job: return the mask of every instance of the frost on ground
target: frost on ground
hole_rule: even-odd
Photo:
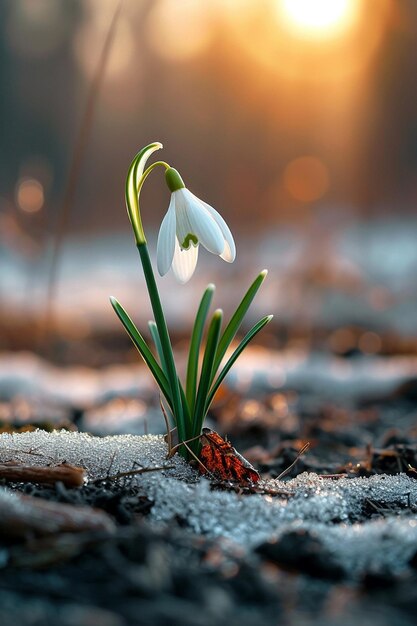
[[[145,467],[161,467],[170,465],[170,469],[135,475],[132,479],[142,487],[144,494],[154,502],[150,518],[156,523],[167,523],[176,516],[185,518],[191,531],[210,537],[224,538],[250,548],[295,529],[307,529],[320,540],[330,556],[351,575],[360,575],[366,572],[398,572],[405,568],[416,551],[417,539],[417,481],[402,474],[394,476],[381,475],[369,478],[333,479],[321,478],[315,474],[304,473],[289,482],[270,481],[261,484],[271,490],[286,492],[280,495],[241,495],[226,491],[212,491],[208,480],[200,476],[177,455],[167,461],[166,456],[167,448],[162,436],[118,436],[98,438],[82,433],[36,431],[22,434],[0,434],[0,462],[19,461],[32,465],[42,465],[66,462],[84,467],[90,480]],[[364,520],[364,510],[371,506],[384,510],[387,516],[376,520]],[[3,493],[0,497],[0,511],[7,501]],[[400,508],[404,509],[400,516],[393,513]]]
[[[258,347],[248,348],[241,356],[226,380],[233,389],[250,384],[257,388],[288,389],[300,392],[313,392],[323,398],[346,397],[352,401],[364,397],[383,396],[394,391],[401,383],[417,378],[417,357],[404,355],[387,357],[375,356],[363,357],[359,360],[348,360],[332,355],[299,349],[289,349],[278,352]],[[51,407],[51,417],[57,414],[58,406],[62,412],[67,407],[76,406],[97,415],[97,406],[111,399],[123,397],[135,399],[153,394],[154,382],[142,364],[115,365],[99,369],[77,366],[65,368],[55,367],[32,353],[4,353],[0,355],[0,396],[5,399],[26,398],[29,402],[26,412],[40,404],[45,418],[45,405]],[[129,427],[134,427],[134,422],[149,406],[136,404]],[[7,405],[0,406],[4,413],[3,418],[7,418]],[[120,423],[120,404],[116,413]],[[112,420],[111,428],[118,427]],[[156,419],[153,415],[149,425]]]

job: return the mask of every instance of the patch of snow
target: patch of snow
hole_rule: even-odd
[[[167,446],[162,436],[149,435],[139,436],[128,435],[101,437],[94,437],[86,433],[74,433],[63,430],[50,433],[40,430],[18,434],[0,434],[0,462],[6,462],[12,459],[26,464],[39,466],[65,462],[84,467],[89,479],[104,478],[108,475],[139,469],[141,467],[160,467],[164,465],[174,466],[175,470],[175,476],[182,480],[194,478],[195,474],[191,467],[178,455],[166,461]]]
[[[347,359],[327,354],[310,352],[299,350],[275,351],[250,345],[240,357],[238,361],[227,377],[228,384],[233,388],[247,388],[250,384],[255,389],[272,389],[283,388],[304,392],[313,392],[321,398],[348,398],[352,401],[376,395],[386,395],[392,392],[402,383],[417,376],[417,358],[413,356],[395,356],[391,357],[363,356],[359,359]]]
[[[150,516],[155,523],[169,523],[176,516],[184,517],[193,532],[211,537],[226,538],[248,548],[292,530],[300,528],[313,531],[337,562],[350,574],[360,575],[367,571],[402,571],[416,550],[417,540],[417,481],[403,474],[392,476],[383,475],[374,477],[332,480],[306,472],[287,482],[272,480],[261,484],[266,487],[289,494],[276,496],[256,494],[242,495],[225,491],[211,491],[209,481],[202,477],[177,455],[166,461],[167,446],[162,436],[135,436],[129,435],[99,438],[82,433],[34,431],[29,433],[0,435],[0,461],[17,460],[33,465],[66,462],[85,467],[89,479],[96,479],[141,467],[161,467],[168,464],[172,469],[136,475],[132,479],[154,503]],[[369,500],[387,509],[402,504],[407,511],[404,515],[360,522],[363,507],[369,506]]]
[[[114,365],[99,370],[82,366],[76,366],[65,368],[55,367],[32,353],[26,352],[19,353],[3,353],[0,357],[0,397],[6,399],[16,396],[22,396],[26,398],[45,399],[52,402],[85,408],[96,405],[109,399],[120,396],[136,397],[146,395],[154,388],[154,384],[145,367],[142,366],[139,355],[137,365]]]
[[[404,382],[417,377],[417,358],[413,356],[400,356],[386,357],[370,356],[347,360],[336,356],[293,349],[278,352],[264,348],[248,346],[226,378],[228,386],[237,389],[290,389],[302,392],[313,392],[323,398],[337,398],[353,401],[369,396],[389,394]],[[23,352],[16,354],[4,354],[0,356],[0,399],[8,400],[17,397],[29,398],[32,403],[51,403],[55,406],[73,406],[91,411],[92,416],[98,412],[97,406],[119,398],[142,399],[157,396],[156,386],[150,375],[142,364],[111,366],[100,370],[77,366],[65,368],[54,367],[33,354]],[[141,409],[133,411],[140,422]],[[178,360],[181,366],[184,354],[178,353]],[[123,419],[122,414],[126,407],[119,411],[119,420]],[[117,411],[113,414],[117,420]]]

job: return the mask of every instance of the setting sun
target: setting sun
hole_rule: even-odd
[[[305,36],[333,36],[339,34],[350,26],[355,15],[356,4],[356,0],[283,0],[278,5],[290,26]]]

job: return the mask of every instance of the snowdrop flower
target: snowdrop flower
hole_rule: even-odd
[[[176,277],[181,283],[187,282],[194,272],[198,257],[198,249],[200,243],[210,252],[219,256],[227,262],[233,262],[236,254],[235,244],[229,228],[219,213],[212,207],[198,198],[186,188],[178,172],[172,168],[168,168],[165,175],[168,186],[172,192],[169,207],[160,227],[157,246],[157,265],[160,276],[166,275],[171,266]]]

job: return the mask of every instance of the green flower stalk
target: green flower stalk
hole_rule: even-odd
[[[197,312],[191,336],[185,384],[181,383],[177,372],[170,338],[149,254],[140,211],[140,193],[146,178],[157,167],[165,168],[165,179],[171,194],[169,208],[162,222],[157,242],[157,267],[161,276],[165,275],[171,267],[179,282],[184,283],[190,279],[196,267],[199,245],[228,262],[233,262],[236,254],[235,244],[230,230],[223,218],[214,208],[199,199],[187,189],[179,173],[163,161],[157,161],[145,168],[148,158],[163,145],[156,141],[142,149],[134,158],[128,170],[125,193],[127,209],[141,261],[155,321],[148,322],[155,350],[151,349],[119,302],[111,296],[111,303],[123,326],[151,372],[168,407],[172,425],[177,431],[180,454],[186,458],[198,455],[200,448],[199,436],[202,430],[204,420],[217,391],[235,361],[256,334],[271,320],[273,316],[266,316],[253,326],[224,363],[225,356],[239,329],[251,303],[267,274],[266,270],[260,273],[249,288],[228,324],[222,331],[223,314],[220,309],[214,312],[208,324],[201,367],[199,358],[215,287],[211,283],[205,290]]]

